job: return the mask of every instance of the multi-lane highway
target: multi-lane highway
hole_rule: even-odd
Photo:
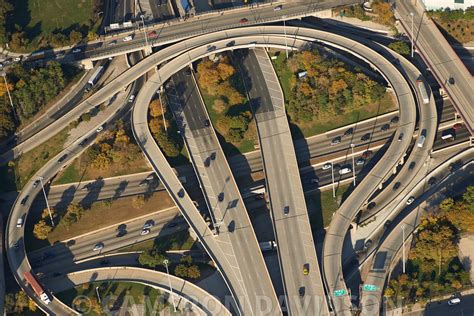
[[[242,70],[247,91],[256,122],[265,174],[266,186],[266,192],[269,199],[275,235],[275,239],[277,243],[281,274],[285,291],[287,312],[291,315],[298,315],[302,310],[303,302],[309,303],[305,313],[313,315],[327,315],[329,312],[327,304],[310,224],[291,134],[286,114],[283,93],[269,57],[264,49],[255,49],[247,52],[243,58]]]

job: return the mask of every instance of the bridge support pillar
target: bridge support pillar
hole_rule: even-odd
[[[144,55],[145,57],[150,55],[152,54],[152,50],[151,46],[146,46],[143,50]]]
[[[83,66],[85,70],[89,70],[93,68],[93,64],[92,60],[88,59],[83,59],[85,60],[81,60],[81,65]]]

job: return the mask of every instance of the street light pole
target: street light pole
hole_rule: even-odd
[[[54,227],[55,226],[53,218],[50,207],[47,197],[46,193],[45,192],[43,181],[43,177],[40,176],[39,178],[42,189],[43,194],[46,202],[46,204],[49,214],[52,226]]]
[[[159,99],[162,113],[163,119],[163,121],[165,132],[167,132],[167,127],[165,115],[162,101],[161,95],[163,92],[164,91],[163,86],[160,86],[160,90],[158,94]]]
[[[332,178],[332,182],[333,198],[335,198],[336,197],[335,192],[335,188],[334,173],[334,166],[332,160],[331,162],[331,168]]]
[[[411,58],[415,57],[414,56],[414,13],[412,12],[410,12],[411,20]]]
[[[355,169],[355,165],[354,150],[355,144],[351,143],[350,145],[351,149],[352,159],[352,163],[353,179],[353,184],[355,188],[356,185],[356,180]]]
[[[96,286],[96,293],[98,300],[99,303],[101,303],[101,299],[99,293],[99,289],[98,291],[99,286]]]
[[[143,30],[145,38],[147,48],[149,46],[148,42],[147,35],[145,28],[144,15],[142,14],[140,14],[140,17],[142,21],[143,26]]]
[[[177,311],[177,310],[174,299],[172,285],[171,287],[171,282],[169,272],[168,266],[169,260],[167,259],[166,258],[163,262],[165,265],[168,278],[168,281],[171,294],[171,298],[173,305],[175,314]]]
[[[0,74],[3,76],[5,83],[5,88],[6,88],[10,103],[10,104],[12,108],[13,114],[16,119],[18,119],[17,115],[16,114],[15,109],[13,105],[12,99],[8,86],[7,77],[6,79],[6,74],[7,73],[3,72]]]
[[[403,266],[402,268],[404,274],[405,272],[405,231],[406,225],[404,224],[401,225],[402,231],[402,262]]]

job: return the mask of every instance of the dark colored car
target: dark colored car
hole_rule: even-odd
[[[244,23],[248,22],[248,19],[246,18],[242,18],[241,20],[240,18],[240,23]]]
[[[367,133],[365,134],[361,137],[362,142],[363,141],[368,141],[370,139],[371,135],[370,133]]]
[[[66,154],[62,155],[58,160],[58,162],[62,162],[66,159],[68,155]]]
[[[414,162],[411,162],[409,166],[409,170],[415,169],[414,168],[416,164],[416,162],[412,161]]]
[[[431,177],[428,181],[428,183],[430,186],[435,184],[436,182],[436,178],[435,177]]]
[[[299,288],[299,296],[302,297],[305,295],[305,287],[303,286]]]
[[[386,124],[382,125],[381,129],[382,131],[386,131],[390,129],[390,125],[389,124]]]
[[[342,137],[338,136],[334,138],[333,138],[331,142],[331,145],[335,145],[340,143],[341,142],[341,138]]]
[[[376,205],[376,203],[374,202],[370,202],[367,207],[369,210],[373,209]]]
[[[118,231],[117,235],[115,236],[119,238],[124,236],[128,233],[127,232],[125,229],[123,230]]]
[[[222,193],[219,193],[218,197],[218,201],[221,202],[223,201],[225,196],[224,192],[220,192]]]
[[[26,196],[26,197],[22,199],[21,204],[21,205],[25,205],[29,197],[29,195]]]
[[[456,130],[462,129],[464,126],[464,124],[462,123],[457,123],[453,125],[453,129]]]
[[[117,227],[117,231],[121,231],[126,230],[127,226],[126,224],[121,224]]]
[[[284,215],[288,215],[289,213],[289,206],[285,206],[284,209]]]
[[[79,146],[84,147],[86,144],[88,140],[88,138],[86,138],[82,140],[79,144]]]
[[[353,135],[354,131],[354,127],[353,129],[352,127],[348,129],[344,132],[344,136],[348,136]]]
[[[394,116],[390,121],[390,123],[394,124],[399,122],[399,117],[398,116]]]
[[[396,182],[393,187],[394,190],[398,189],[401,185],[401,182]]]
[[[226,44],[226,47],[230,47],[234,46],[236,42],[235,41],[235,40],[231,41]]]
[[[387,220],[384,225],[384,228],[387,229],[391,226],[392,222],[391,220]]]
[[[180,189],[177,194],[178,194],[178,197],[182,198],[185,196],[185,192],[184,189]]]
[[[210,126],[210,122],[207,118],[204,123],[206,127],[209,127]]]
[[[362,158],[366,159],[372,156],[373,154],[373,152],[369,150],[365,151],[362,155]]]

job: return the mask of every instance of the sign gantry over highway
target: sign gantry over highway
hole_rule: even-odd
[[[344,289],[338,289],[340,290],[335,290],[334,292],[334,296],[337,297],[344,296],[342,295],[347,295],[347,291]]]
[[[369,284],[365,284],[364,283],[363,288],[364,291],[373,292],[377,291],[379,288],[377,286]]]

